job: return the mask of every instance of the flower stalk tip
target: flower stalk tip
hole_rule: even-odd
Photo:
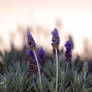
[[[38,52],[37,54],[39,63],[41,68],[41,71],[45,62],[45,52],[42,47],[41,47]]]
[[[71,62],[72,60],[72,45],[70,40],[68,40],[67,42],[66,40],[65,47],[66,48],[65,55],[65,59],[67,63]]]
[[[28,30],[27,35],[28,40],[28,44],[30,48],[30,49],[34,49],[36,46],[36,44],[32,36]]]
[[[53,48],[58,48],[60,43],[60,39],[58,34],[58,30],[55,28],[52,32],[52,41],[51,46],[52,44]]]

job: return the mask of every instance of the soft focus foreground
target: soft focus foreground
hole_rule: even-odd
[[[80,56],[77,55],[74,59],[72,58],[73,54],[72,51],[74,47],[73,41],[70,36],[68,40],[69,41],[64,42],[65,44],[66,45],[62,47],[64,48],[58,48],[60,43],[59,40],[58,34],[56,30],[56,29],[54,29],[55,31],[52,32],[52,39],[53,53],[48,53],[48,51],[44,51],[42,47],[40,48],[38,48],[34,42],[35,42],[33,35],[29,32],[28,35],[24,36],[28,39],[26,39],[27,42],[23,44],[23,49],[19,50],[16,49],[12,43],[12,40],[11,43],[11,49],[10,51],[4,50],[4,53],[0,52],[1,61],[0,64],[0,91],[3,92],[91,92],[92,90],[92,76],[91,72],[92,72],[91,68],[92,66],[92,62],[83,62],[83,61]],[[56,51],[53,49],[57,49],[57,53],[56,55]],[[39,81],[40,79],[39,77],[41,77],[41,82]],[[35,55],[38,55],[37,56],[37,59],[36,59]],[[36,61],[38,59],[38,65]],[[34,50],[35,52],[36,53],[34,55]],[[58,64],[58,68],[57,69],[57,64]],[[58,63],[55,62],[56,61],[58,61]],[[42,87],[40,86],[42,83]],[[87,60],[86,58],[84,61]],[[39,67],[39,68],[36,67],[40,66]],[[58,77],[58,81],[57,78],[57,76]],[[40,72],[39,70],[40,68]],[[26,45],[27,44],[29,45]],[[56,59],[57,58],[59,59]],[[58,76],[57,75],[58,73]]]

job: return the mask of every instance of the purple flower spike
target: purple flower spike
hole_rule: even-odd
[[[52,35],[58,35],[58,32],[56,28],[55,28],[52,33]]]
[[[39,63],[41,67],[42,68],[45,62],[45,53],[43,49],[44,48],[40,48],[37,54]]]
[[[32,50],[28,50],[28,56],[33,56],[34,58],[34,54]]]
[[[36,46],[35,42],[32,36],[29,31],[29,30],[28,28],[27,36],[28,40],[28,44],[30,47],[30,49],[34,49]]]
[[[72,48],[72,45],[70,40],[68,40],[65,45],[66,49],[68,49]]]
[[[72,45],[70,40],[68,40],[65,45],[66,50],[65,53],[65,58],[66,62],[69,62],[67,63],[71,62],[72,58]]]
[[[55,28],[52,33],[52,43],[51,43],[53,47],[54,48],[58,48],[60,43],[60,39],[58,34],[58,30]]]
[[[27,32],[28,39],[33,40],[33,38],[31,34],[29,33],[31,32]]]
[[[32,50],[28,50],[29,62],[29,71],[31,75],[37,73],[37,67],[36,62],[33,51]]]

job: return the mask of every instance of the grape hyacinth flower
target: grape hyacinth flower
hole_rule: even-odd
[[[65,47],[66,48],[65,55],[65,59],[67,63],[70,63],[72,60],[72,45],[70,40],[68,40],[67,42],[66,40]]]
[[[28,40],[28,44],[30,48],[30,49],[34,49],[36,46],[35,42],[31,34],[30,33],[28,28],[27,36]]]
[[[36,62],[33,51],[32,50],[28,50],[29,62],[29,71],[31,75],[37,73],[37,67]]]
[[[58,34],[58,30],[55,28],[52,33],[52,41],[51,46],[52,44],[54,51],[55,49],[56,59],[56,88],[55,92],[58,92],[57,87],[58,89],[58,48],[60,43],[60,39]]]
[[[45,62],[45,53],[42,47],[41,47],[38,52],[37,54],[39,63],[41,68],[41,71]]]

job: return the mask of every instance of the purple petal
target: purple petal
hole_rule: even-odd
[[[28,50],[28,56],[34,56],[34,54],[32,50]]]

